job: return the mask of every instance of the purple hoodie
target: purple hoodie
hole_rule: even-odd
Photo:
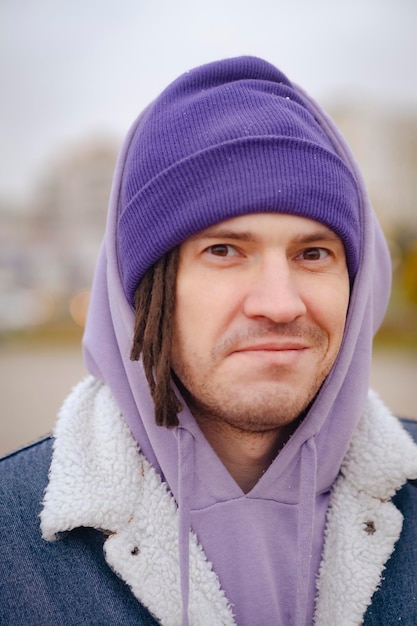
[[[186,405],[179,416],[180,427],[171,430],[155,425],[153,404],[141,363],[129,359],[133,334],[134,312],[125,293],[118,255],[117,232],[120,215],[121,183],[130,147],[147,114],[138,118],[129,133],[120,154],[114,178],[105,237],[97,266],[84,340],[85,359],[89,372],[109,385],[133,434],[144,454],[165,480],[178,503],[180,515],[179,533],[182,592],[185,624],[188,592],[188,531],[192,527],[219,578],[239,625],[303,625],[312,623],[314,607],[315,581],[320,562],[329,492],[339,470],[353,433],[364,410],[369,383],[373,337],[383,318],[390,293],[391,270],[387,247],[371,206],[361,175],[349,149],[332,122],[313,100],[298,87],[289,83],[295,95],[313,116],[337,154],[355,178],[360,194],[359,232],[360,242],[358,266],[353,284],[343,343],[335,363],[303,422],[253,489],[245,495],[231,477],[206,440]],[[219,62],[235,68],[242,62],[253,67],[254,79],[261,60],[246,57]],[[146,245],[139,238],[136,246]]]

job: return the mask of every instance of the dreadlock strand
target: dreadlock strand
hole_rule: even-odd
[[[135,294],[135,321],[133,343],[130,356],[131,360],[139,360],[143,347],[144,335],[149,311],[151,299],[153,280],[153,265],[145,274]]]
[[[135,298],[135,307],[136,311],[133,347],[131,353],[131,360],[137,360],[142,356],[144,370],[155,405],[156,424],[171,427],[178,424],[177,413],[181,410],[182,406],[174,392],[171,385],[171,354],[172,318],[175,302],[175,286],[178,261],[178,249],[174,249],[156,262],[146,273],[142,279],[136,291]]]
[[[171,385],[171,350],[172,328],[172,319],[175,303],[175,297],[176,275],[178,263],[178,249],[174,249],[167,258],[165,264],[163,314],[161,315],[159,332],[160,342],[160,347],[155,364],[155,377],[156,385],[154,395],[156,418],[157,422],[169,427],[178,425],[177,413],[182,409],[182,405],[178,399]]]
[[[147,350],[151,355],[152,360],[154,364],[158,357],[163,339],[161,336],[161,330],[162,320],[164,313],[165,270],[166,260],[165,255],[154,264],[153,283],[151,292],[150,305],[144,335],[144,344],[143,351]]]

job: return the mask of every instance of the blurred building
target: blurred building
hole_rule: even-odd
[[[347,139],[362,170],[374,207],[383,226],[387,232],[397,231],[399,227],[417,232],[417,113],[382,112],[370,107],[349,106],[345,104],[331,107],[330,113]]]
[[[63,318],[69,315],[71,298],[79,292],[89,288],[104,229],[111,184],[118,148],[115,142],[102,139],[87,141],[74,146],[65,154],[50,163],[43,178],[35,189],[31,203],[25,210],[16,211],[4,206],[0,208],[1,216],[0,243],[0,330],[39,323],[50,318]],[[27,312],[19,316],[18,311],[23,308]]]
[[[90,285],[97,254],[104,230],[111,183],[116,161],[117,147],[112,143],[101,141],[91,141],[79,145],[52,165],[37,189],[34,205],[35,222],[33,232],[33,243],[36,247],[40,256],[39,268],[43,273],[42,281],[53,291],[67,293]],[[53,257],[55,268],[48,267],[48,260]]]
[[[3,201],[0,205],[0,332],[12,328],[24,327],[39,319],[42,306],[35,295],[32,286],[32,260],[31,256],[32,228],[26,212],[20,207],[12,205],[8,202]]]

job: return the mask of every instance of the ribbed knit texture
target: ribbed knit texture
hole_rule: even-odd
[[[120,194],[118,241],[120,267],[126,296],[132,304],[136,288],[146,270],[166,252],[197,232],[215,223],[243,214],[262,212],[278,212],[298,215],[322,222],[337,233],[344,242],[350,278],[354,277],[358,267],[360,242],[359,223],[359,193],[351,172],[337,155],[331,143],[288,80],[280,71],[261,59],[242,57],[209,64],[187,73],[172,83],[148,109],[137,129],[129,148]]]

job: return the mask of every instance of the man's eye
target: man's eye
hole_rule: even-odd
[[[213,255],[222,257],[237,256],[238,254],[237,250],[233,246],[226,244],[216,244],[207,248],[208,253]]]
[[[322,260],[328,256],[329,254],[328,250],[318,247],[313,248],[309,248],[304,250],[300,253],[299,258],[309,261],[313,261]]]

